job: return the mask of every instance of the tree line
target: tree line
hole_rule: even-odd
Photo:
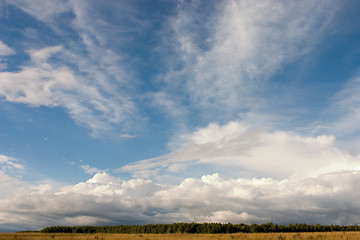
[[[271,223],[259,224],[237,224],[205,223],[175,223],[171,224],[158,224],[136,225],[101,226],[53,226],[42,229],[41,232],[46,233],[121,233],[125,234],[140,233],[151,233],[155,234],[176,233],[208,234],[225,233],[259,233],[282,232],[320,232],[343,231],[360,231],[360,225],[354,225],[343,226],[337,225],[323,225],[317,224],[315,225],[301,224],[279,225]]]

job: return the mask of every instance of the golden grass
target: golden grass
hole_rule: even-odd
[[[0,240],[50,240],[54,239],[61,240],[135,240],[234,240],[238,239],[249,240],[360,240],[360,232],[317,232],[313,233],[246,233],[224,234],[79,234],[51,233],[0,233]]]

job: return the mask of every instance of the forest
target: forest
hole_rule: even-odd
[[[172,224],[158,224],[136,225],[99,226],[58,226],[46,227],[40,231],[44,233],[115,233],[130,234],[134,233],[155,234],[181,233],[204,234],[229,233],[264,233],[287,232],[322,232],[345,231],[360,231],[360,225],[354,225],[345,226],[335,225],[322,225],[318,224],[314,225],[302,224],[277,225],[272,223],[258,224],[234,224],[226,223],[228,224],[214,223],[174,223]]]

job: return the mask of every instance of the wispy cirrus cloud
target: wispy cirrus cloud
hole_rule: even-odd
[[[329,116],[332,120],[325,124],[326,127],[329,128],[337,134],[341,136],[345,136],[358,135],[360,128],[359,124],[360,118],[360,97],[358,93],[360,90],[360,76],[356,76],[348,81],[346,85],[333,97],[331,106],[326,110],[325,114]]]
[[[11,3],[47,25],[53,30],[54,38],[61,37],[64,41],[59,45],[48,46],[44,43],[35,48],[29,47],[26,51],[30,58],[30,62],[24,62],[22,66],[18,66],[20,71],[13,72],[1,71],[2,84],[0,88],[0,93],[5,101],[27,104],[33,106],[62,107],[78,125],[89,128],[93,136],[105,135],[124,136],[131,136],[130,131],[136,131],[138,124],[133,124],[134,121],[141,122],[141,116],[136,114],[137,108],[132,95],[135,91],[136,79],[131,76],[130,70],[126,72],[123,58],[116,52],[103,45],[104,41],[109,38],[110,31],[103,31],[109,23],[103,20],[101,24],[94,24],[95,19],[89,16],[90,12],[86,2],[78,1],[67,1],[45,2],[37,1],[30,5],[21,1],[15,1]],[[62,19],[52,21],[64,12],[75,14],[68,27],[64,28]],[[8,55],[13,53],[10,48],[1,47],[2,51]],[[39,38],[40,35],[35,32],[33,36]],[[79,37],[70,39],[67,35]],[[34,41],[43,42],[38,39],[31,39]],[[26,46],[32,46],[24,40]],[[52,7],[46,8],[47,4]],[[105,40],[101,41],[100,36]]]
[[[106,90],[100,86],[92,83],[82,75],[67,66],[60,63],[54,63],[50,61],[50,57],[59,56],[65,57],[63,52],[68,52],[61,46],[55,46],[42,49],[29,51],[31,62],[28,66],[23,66],[20,72],[0,72],[1,79],[0,94],[4,97],[6,101],[27,104],[33,106],[64,107],[69,113],[72,118],[80,125],[90,128],[93,134],[98,134],[102,131],[108,131],[112,124],[121,124],[133,109],[132,103],[122,96],[111,96],[111,92],[106,92]]]
[[[359,124],[360,118],[360,98],[358,93],[360,90],[360,78],[358,74],[356,76],[347,81],[344,85],[330,100],[328,106],[321,114],[323,120],[319,122],[313,127],[313,131],[319,133],[331,133],[337,136],[340,140],[341,147],[355,154],[359,154],[359,138],[360,128]]]
[[[51,1],[45,0],[47,1],[35,0],[30,2],[22,0],[16,0],[12,1],[7,1],[8,4],[12,4],[19,8],[25,12],[36,17],[38,20],[46,22],[50,22],[51,21],[60,14],[66,12],[70,11],[68,1],[60,0]]]
[[[262,108],[267,105],[264,96],[258,95],[265,80],[288,64],[296,61],[316,47],[340,6],[336,2],[330,1],[309,2],[287,1],[272,1],[250,2],[233,0],[212,4],[210,8],[206,3],[199,1],[178,4],[178,14],[169,21],[169,31],[173,34],[171,39],[175,53],[170,62],[170,70],[163,76],[168,90],[174,88],[190,98],[194,108],[203,109],[203,115],[215,116],[219,118],[228,114],[233,117],[241,111],[249,108],[253,110]],[[202,9],[203,14],[198,14],[198,9]],[[168,40],[168,31],[166,36]]]
[[[332,2],[301,3],[294,1],[287,2],[275,1],[256,3],[248,3],[240,1],[230,1],[210,4],[201,15],[196,13],[207,4],[196,1],[187,3],[179,2],[175,16],[169,16],[162,29],[157,29],[159,35],[164,34],[163,40],[146,51],[157,53],[166,51],[162,58],[164,67],[161,74],[149,77],[151,81],[158,80],[163,83],[162,87],[152,89],[144,94],[136,87],[142,84],[133,74],[138,69],[127,62],[136,62],[141,60],[127,58],[126,47],[130,45],[134,37],[141,37],[141,32],[150,28],[131,4],[114,4],[112,11],[121,12],[111,23],[101,10],[105,6],[94,1],[58,1],[44,12],[38,1],[33,5],[25,4],[15,0],[14,5],[51,27],[56,35],[67,40],[62,43],[63,51],[55,53],[60,62],[52,66],[57,69],[61,66],[68,69],[68,73],[83,85],[91,87],[98,101],[88,101],[74,97],[73,102],[65,107],[76,122],[89,128],[95,133],[118,125],[126,135],[133,126],[141,126],[142,121],[136,101],[150,95],[150,102],[167,113],[173,122],[178,121],[177,127],[185,129],[189,113],[195,109],[207,121],[232,119],[243,110],[254,110],[264,108],[266,100],[257,93],[263,82],[288,63],[293,62],[313,49],[322,37],[323,29],[327,28],[339,6]],[[67,29],[63,27],[64,22],[51,20],[66,12],[72,14]],[[89,123],[83,122],[85,117],[90,119]],[[77,38],[67,39],[68,34]],[[136,120],[141,124],[132,124]]]

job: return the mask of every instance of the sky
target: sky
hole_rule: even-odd
[[[192,222],[307,224],[334,224],[347,225],[360,224],[360,47],[360,2],[355,0],[284,1],[276,0],[249,1],[245,0],[106,0],[0,0],[0,231],[38,230],[52,225],[105,225]]]

